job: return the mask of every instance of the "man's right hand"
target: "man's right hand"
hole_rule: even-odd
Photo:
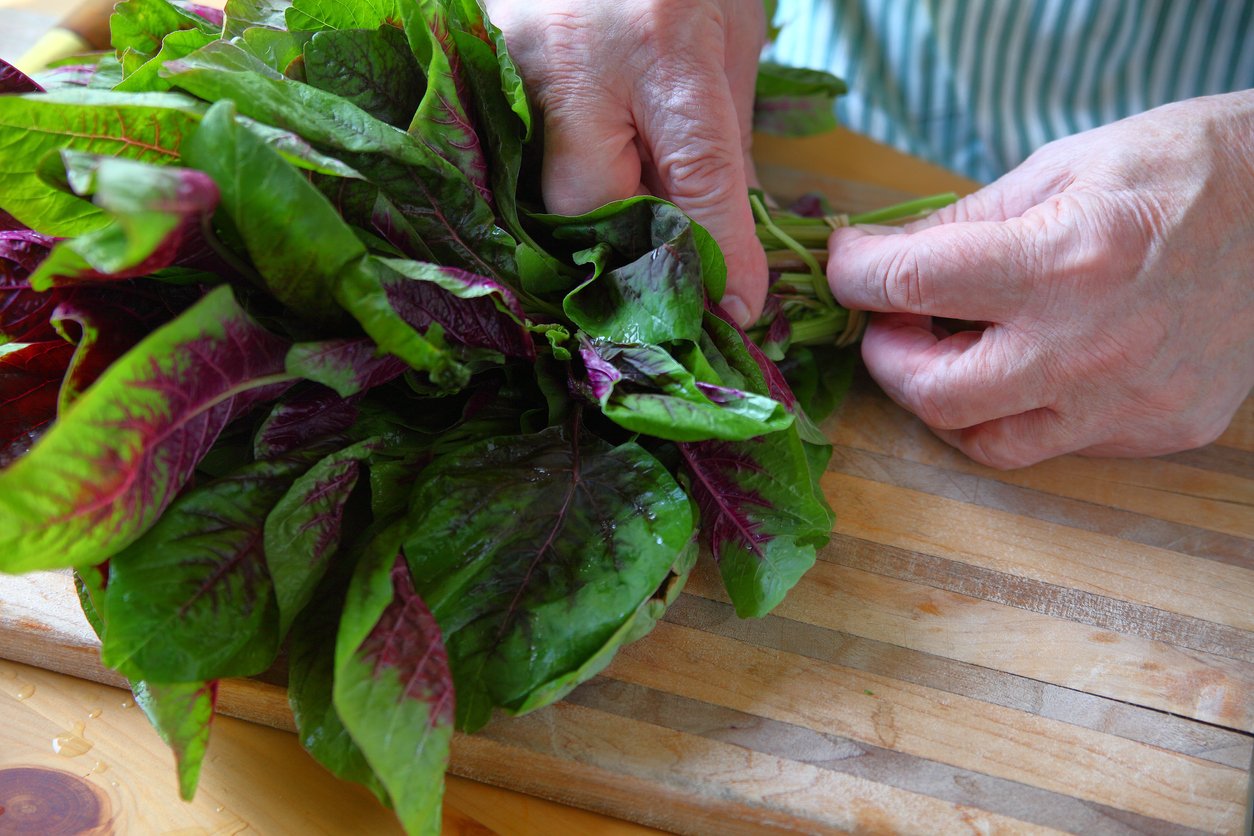
[[[487,0],[488,16],[505,32],[510,51],[544,120],[543,194],[548,210],[564,214],[584,213],[608,202],[646,193],[669,199],[709,230],[724,252],[728,268],[727,292],[721,304],[745,326],[759,318],[768,282],[765,258],[756,236],[746,189],[757,182],[749,155],[754,87],[758,58],[766,32],[761,0],[643,0]]]

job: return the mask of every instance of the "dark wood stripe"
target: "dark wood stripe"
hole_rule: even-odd
[[[1222,473],[1254,481],[1254,451],[1248,451],[1217,444],[1214,444],[1201,448],[1163,456],[1159,460],[1209,471]]]
[[[665,621],[753,644],[904,681],[1109,734],[1237,768],[1247,768],[1254,746],[1254,738],[1248,735],[1174,715],[995,670],[776,616],[750,620],[738,619],[731,605],[685,593],[666,614]]]
[[[645,721],[661,727],[733,745],[829,771],[855,776],[880,784],[1048,827],[1085,834],[1193,834],[1201,831],[1040,788],[799,726],[758,716],[602,676],[584,684],[566,697],[566,702],[610,714]]]
[[[1116,537],[1127,541],[1192,555],[1254,570],[1254,541],[1233,535],[1158,519],[1141,514],[1056,495],[999,481],[988,477],[964,473],[918,462],[906,461],[870,451],[835,447],[828,470],[1043,521]]]
[[[828,546],[819,551],[819,560],[899,579],[1103,629],[1252,663],[1254,663],[1254,632],[1084,591],[835,533]]]

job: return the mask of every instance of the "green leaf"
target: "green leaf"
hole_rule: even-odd
[[[786,428],[793,422],[793,417],[782,404],[764,395],[701,382],[661,347],[649,345],[622,345],[586,339],[581,340],[580,354],[587,372],[589,394],[607,417],[628,430],[674,441],[698,441],[711,439],[744,440]]]
[[[96,564],[121,549],[149,529],[190,478],[196,464],[231,420],[256,404],[275,398],[290,384],[283,365],[288,344],[261,328],[237,305],[229,288],[223,286],[147,337],[110,367],[77,399],[30,452],[0,472],[0,571],[12,573]],[[173,681],[201,678],[173,677]]]
[[[433,0],[418,0],[417,4],[407,7],[405,24],[411,40],[425,35],[429,42],[421,52],[428,60],[424,67],[427,86],[417,112],[408,127],[410,133],[421,138],[434,152],[454,166],[464,175],[487,202],[492,202],[487,161],[471,111],[470,93],[464,77],[461,57],[455,44],[444,5]]]
[[[66,149],[166,165],[177,163],[184,138],[192,133],[203,112],[202,105],[184,96],[167,93],[125,94],[85,89],[76,89],[29,96],[0,96],[0,206],[28,227],[49,235],[69,237],[100,228],[109,221],[92,203],[50,186],[39,178],[34,163],[50,152]]]
[[[386,23],[399,25],[402,17],[401,0],[353,0],[349,2],[342,0],[294,0],[285,14],[286,28],[290,30],[309,30],[313,31],[357,29],[372,29]]]
[[[672,204],[647,195],[607,205],[581,216],[534,215],[535,219],[551,229],[555,238],[583,248],[572,255],[576,264],[592,264],[593,276],[566,296],[563,306],[567,316],[590,335],[622,343],[662,343],[677,339],[696,340],[700,336],[705,294],[721,296],[727,271],[720,252],[708,234]]]
[[[846,92],[847,88],[843,81],[823,71],[791,67],[769,62],[760,62],[755,88],[754,117],[754,129],[762,132],[790,136],[804,136],[825,132],[838,127],[834,111],[836,97]]]
[[[395,536],[385,534],[371,545],[358,569],[348,593],[337,638],[333,705],[394,803],[397,815],[408,834],[436,834],[440,830],[443,775],[447,766],[453,726],[454,698],[447,657],[436,621],[415,590],[403,556],[395,551]]]
[[[296,133],[318,146],[337,150],[336,156],[370,180],[397,206],[439,262],[498,279],[513,275],[516,243],[505,231],[497,227],[491,210],[456,168],[407,133],[378,120],[349,102],[311,86],[280,77],[236,47],[220,42],[166,67],[176,85],[208,100],[233,99],[242,114]],[[240,70],[240,66],[251,63],[253,70]]]
[[[404,277],[380,259],[369,257],[358,262],[342,274],[335,290],[338,303],[353,316],[381,350],[399,358],[416,370],[428,372],[437,385],[455,389],[463,386],[468,378],[468,372],[457,360],[456,356],[444,342],[441,328],[434,326],[422,333],[404,319],[393,304],[387,288],[389,283],[403,281]]]
[[[135,70],[127,74],[125,78],[112,89],[121,92],[163,92],[169,90],[171,86],[166,80],[160,77],[159,72],[166,62],[183,57],[217,40],[217,33],[210,33],[195,29],[173,31],[165,36],[157,53]]]
[[[172,264],[189,235],[199,235],[199,224],[215,209],[219,191],[203,172],[175,166],[159,166],[128,160],[67,151],[47,159],[63,170],[63,179],[70,190],[82,197],[93,196],[93,202],[112,218],[111,224],[58,244],[29,279],[32,288],[43,291],[55,286],[99,279],[137,278]]]
[[[680,593],[699,555],[699,549],[694,539],[679,555],[666,578],[656,592],[641,604],[639,608],[617,629],[603,645],[576,669],[554,679],[532,692],[527,699],[516,711],[520,715],[556,702],[566,696],[576,687],[604,670],[620,647],[642,638],[651,631]]]
[[[244,36],[249,28],[257,27],[274,30],[286,30],[285,13],[292,5],[291,0],[227,0],[224,9],[224,37],[231,38]]]
[[[254,27],[244,31],[242,38],[242,48],[278,73],[286,74],[293,63],[304,58],[305,49],[313,34],[309,32],[278,30],[259,27]],[[240,45],[238,39],[235,44]]]
[[[136,704],[141,708],[161,737],[174,752],[179,780],[180,796],[185,801],[193,800],[209,738],[210,728],[216,702],[217,681],[161,684],[138,681],[131,685]]]
[[[386,806],[392,806],[385,789],[373,772],[362,751],[350,735],[333,703],[333,687],[336,637],[347,584],[341,582],[326,588],[294,622],[289,642],[288,665],[288,696],[302,746],[320,763],[338,777],[366,785]]]
[[[184,11],[166,0],[122,0],[115,7],[109,19],[111,42],[119,57],[129,50],[148,60],[161,51],[163,40],[171,33],[181,30],[194,30],[214,36],[218,34],[213,26],[197,15]]]
[[[266,290],[294,311],[318,322],[333,319],[337,311],[333,303],[333,291],[343,270],[366,254],[363,246],[328,201],[303,175],[262,139],[237,122],[231,102],[220,102],[212,107],[185,148],[186,163],[207,173],[221,190],[221,207],[243,238],[250,257],[265,282]]]
[[[361,465],[380,444],[379,439],[368,439],[326,456],[297,478],[267,516],[264,526],[264,553],[279,610],[279,634],[285,634],[297,614],[308,604],[340,545],[345,507],[358,481]]]
[[[714,441],[679,445],[689,492],[700,507],[702,532],[710,544],[726,588],[740,617],[759,617],[769,613],[815,561],[817,547],[827,542],[834,518],[816,484],[817,476],[811,469],[813,463],[795,427],[741,443]]]
[[[131,678],[162,682],[181,682],[258,674],[271,665],[280,641],[278,608],[263,546],[266,517],[308,464],[297,457],[253,463],[182,495],[144,536],[111,558],[105,608],[110,621],[101,654],[102,662]]]
[[[535,435],[491,438],[465,446],[436,460],[424,471],[411,501],[411,513],[404,525],[404,547],[420,595],[429,603],[443,630],[457,690],[458,726],[470,732],[484,725],[494,705],[518,712],[539,691],[588,663],[661,584],[693,534],[692,512],[686,496],[659,461],[633,442],[614,447],[579,428],[577,419],[572,427],[553,427]]]
[[[316,33],[304,49],[306,79],[310,85],[342,97],[383,122],[402,128],[409,125],[422,99],[425,84],[423,75],[409,48],[404,32],[394,26],[384,25],[374,29],[331,30]]]

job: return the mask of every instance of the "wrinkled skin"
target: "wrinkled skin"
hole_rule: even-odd
[[[745,193],[756,181],[749,155],[756,62],[766,34],[762,0],[614,0],[487,0],[488,15],[503,31],[533,99],[543,114],[544,131],[543,193],[548,210],[566,214],[583,213],[610,201],[648,192],[671,200],[709,230],[723,250],[728,263],[728,289],[722,306],[744,325],[758,319],[765,298],[767,270]]]
[[[999,468],[1019,467],[1068,452],[1120,457],[1164,454],[1210,443],[1224,430],[1254,383],[1254,90],[1172,104],[1044,147],[1003,179],[901,233],[839,229],[830,240],[829,280],[841,304],[878,311],[863,341],[863,357],[871,374],[894,400],[921,417],[939,436],[978,461]],[[984,330],[944,331],[938,317],[986,323]]]

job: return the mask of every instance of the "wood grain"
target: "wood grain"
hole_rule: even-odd
[[[388,834],[401,832],[394,817],[370,798],[366,790],[339,782],[303,752],[293,735],[225,717],[218,718],[195,802],[178,803],[172,756],[125,690],[83,682],[64,675],[0,660],[0,775],[8,768],[35,767],[54,770],[97,791],[106,801],[110,811],[101,833],[182,833],[186,836],[235,833]],[[80,743],[54,752],[54,739],[78,739]],[[6,832],[4,817],[0,815],[0,832]]]
[[[824,731],[980,773],[990,774],[1123,810],[1136,805],[1144,815],[1212,832],[1235,827],[1243,812],[1239,800],[1247,782],[1242,770],[1158,750],[1143,744],[954,695],[942,695],[898,679],[851,670],[665,623],[659,626],[651,640],[624,649],[606,674],[665,692],[818,731]],[[732,678],[724,672],[733,666],[738,674]]]

